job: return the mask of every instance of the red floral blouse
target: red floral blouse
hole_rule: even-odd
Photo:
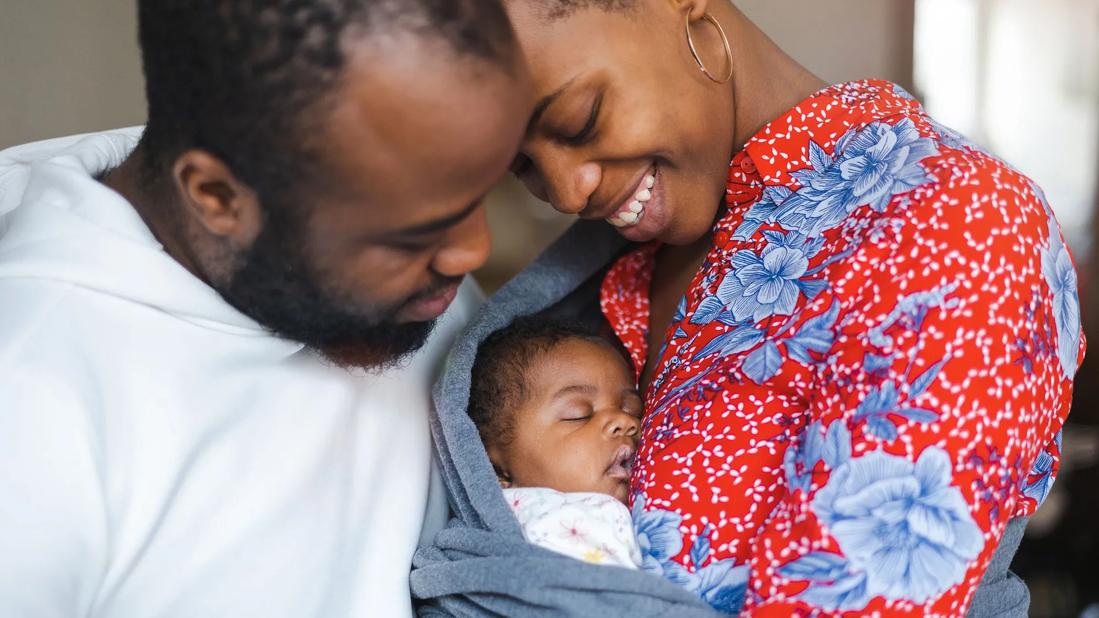
[[[916,101],[894,84],[870,80],[823,89],[760,131],[731,162],[725,208],[713,228],[713,246],[677,309],[646,396],[647,412],[632,480],[632,508],[646,569],[677,581],[727,613],[782,616],[809,614],[963,615],[1009,519],[1032,513],[1047,495],[1058,467],[1061,428],[1070,407],[1072,380],[1084,351],[1074,265],[1041,190],[1023,175],[928,117]],[[650,281],[658,245],[648,244],[622,257],[607,274],[602,287],[602,309],[640,371],[646,360]]]

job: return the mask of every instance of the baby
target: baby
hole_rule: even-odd
[[[642,560],[626,503],[632,457],[636,448],[643,406],[630,367],[615,345],[577,326],[536,318],[521,318],[491,336],[481,345],[473,368],[469,414],[477,426],[508,502],[530,542],[589,562],[637,568]]]

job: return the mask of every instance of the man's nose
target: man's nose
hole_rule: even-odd
[[[453,277],[463,276],[481,267],[487,259],[491,248],[491,238],[488,225],[485,207],[481,206],[448,231],[445,244],[435,255],[432,265],[433,270],[442,276]]]

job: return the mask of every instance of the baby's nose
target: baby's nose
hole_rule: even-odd
[[[609,421],[606,427],[612,435],[617,436],[621,435],[630,436],[636,436],[640,428],[640,421],[633,415],[623,412],[616,412]]]

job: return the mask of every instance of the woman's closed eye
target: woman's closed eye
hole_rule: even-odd
[[[578,146],[588,142],[592,139],[595,133],[595,128],[598,122],[600,109],[602,105],[603,95],[599,94],[595,99],[592,105],[585,125],[577,132],[570,136],[566,137],[564,141],[571,146]]]

